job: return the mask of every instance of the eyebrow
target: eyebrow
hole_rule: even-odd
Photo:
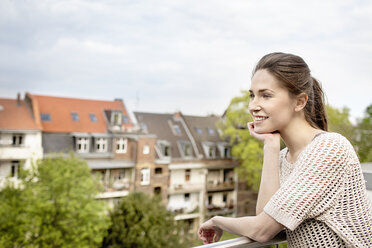
[[[269,89],[261,89],[257,92],[261,93],[266,91],[270,91],[270,92],[274,93],[274,91]],[[250,88],[249,91],[249,92],[253,92]]]

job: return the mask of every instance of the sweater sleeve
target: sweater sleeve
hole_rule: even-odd
[[[343,136],[336,134],[325,134],[316,138],[304,152],[296,163],[294,169],[289,177],[272,197],[264,208],[265,212],[279,222],[292,231],[305,220],[311,218],[315,218],[331,207],[343,189],[343,180],[346,168],[346,162],[348,155],[349,143]]]

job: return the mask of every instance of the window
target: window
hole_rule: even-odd
[[[190,181],[191,171],[190,169],[186,169],[185,172],[185,181],[188,182]]]
[[[19,167],[19,161],[12,161],[11,164],[11,177],[18,178],[20,168]]]
[[[79,117],[78,113],[74,112],[71,112],[71,116],[73,121],[78,122],[79,121]]]
[[[227,194],[225,192],[223,195],[223,202],[226,203],[227,201]]]
[[[202,129],[197,127],[195,127],[195,131],[199,134],[202,134]]]
[[[114,176],[113,177],[114,181],[121,180],[125,178],[125,169],[120,169],[116,171],[115,171],[117,173],[114,173],[114,171],[113,172]]]
[[[173,127],[174,131],[177,135],[181,135],[181,130],[179,126],[178,125],[174,125]]]
[[[159,175],[162,174],[162,168],[161,167],[157,167],[156,169],[155,167],[155,174]]]
[[[127,116],[123,115],[122,118],[122,122],[126,124],[130,123],[129,122],[129,118]]]
[[[178,146],[182,156],[186,158],[191,158],[193,155],[192,151],[192,147],[191,142],[187,141],[178,141]]]
[[[141,185],[149,185],[150,183],[150,169],[148,168],[144,168],[142,169],[141,170]]]
[[[161,187],[155,187],[154,190],[154,194],[156,195],[160,195],[161,193]]]
[[[15,146],[22,145],[23,143],[23,135],[18,134],[14,134],[12,138],[12,145]]]
[[[106,152],[107,150],[107,139],[105,138],[96,138],[96,151],[99,152]]]
[[[185,193],[184,195],[184,199],[186,202],[190,200],[190,193]]]
[[[147,125],[145,123],[141,123],[140,125],[142,130],[145,132],[149,131],[147,129]]]
[[[116,152],[119,153],[126,153],[127,151],[127,144],[128,140],[125,138],[118,138],[116,141]]]
[[[209,195],[208,198],[208,205],[212,205],[213,200],[213,196],[211,195]]]
[[[211,158],[215,158],[216,156],[216,147],[214,146],[209,146],[208,149],[209,149],[208,153],[208,157]]]
[[[44,122],[50,122],[51,121],[51,117],[49,113],[41,113],[40,116],[41,116],[41,120]]]
[[[144,145],[143,148],[143,154],[149,154],[150,152],[150,146],[148,145]]]
[[[228,144],[224,143],[219,143],[218,146],[219,151],[221,159],[222,158],[231,158],[231,148]]]
[[[207,158],[215,158],[216,156],[216,152],[217,148],[215,144],[216,143],[210,142],[202,142],[203,149],[205,154]]]
[[[112,112],[111,121],[112,124],[115,125],[121,125],[122,123],[122,113],[120,112]]]
[[[171,143],[164,140],[158,140],[157,143],[157,148],[160,149],[156,151],[160,152],[159,157],[170,157],[171,155]]]
[[[78,152],[85,153],[83,152],[88,152],[89,150],[89,138],[81,138],[81,137],[76,139],[76,151]]]
[[[179,126],[180,125],[174,124],[173,124],[171,120],[168,120],[168,123],[173,133],[173,134],[178,136],[182,134],[181,130]]]
[[[207,128],[208,134],[210,135],[214,135],[215,133],[214,129],[210,128]]]
[[[94,113],[90,113],[89,115],[91,122],[97,122],[98,121],[96,115]]]

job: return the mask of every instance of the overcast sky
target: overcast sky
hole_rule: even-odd
[[[329,104],[337,108],[350,107],[352,117],[362,117],[367,106],[372,103],[372,1],[346,0],[331,1],[323,0],[308,1],[224,0],[112,0],[108,1],[62,0],[0,0],[0,97],[15,98],[18,91],[24,96],[25,92],[36,94],[104,100],[123,99],[129,111],[168,112],[180,111],[190,115],[222,114],[233,97],[239,95],[241,90],[249,89],[252,69],[259,59],[267,53],[277,51],[293,53],[303,57],[312,71],[312,75],[322,82]]]

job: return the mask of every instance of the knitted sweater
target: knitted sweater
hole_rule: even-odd
[[[352,146],[347,139],[339,134],[324,132],[314,138],[299,155],[297,161],[291,165],[286,158],[288,151],[287,147],[280,152],[280,187],[264,208],[265,212],[286,227],[288,246],[301,248],[310,247],[372,247],[372,207],[367,197],[366,187],[358,158]]]

